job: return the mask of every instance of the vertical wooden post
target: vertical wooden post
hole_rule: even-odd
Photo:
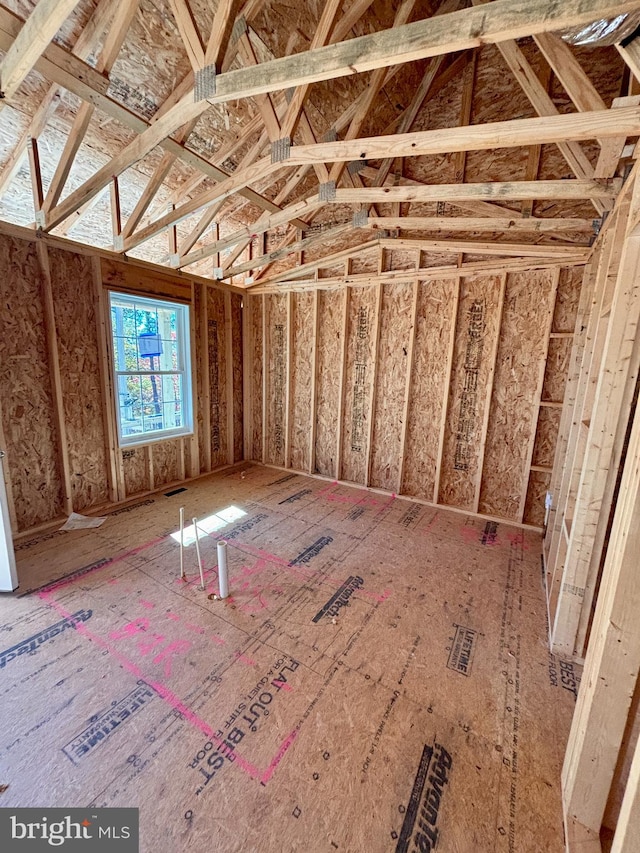
[[[243,452],[244,460],[250,460],[254,459],[252,438],[253,432],[254,409],[253,398],[253,381],[254,361],[253,357],[254,347],[254,339],[253,317],[254,301],[259,297],[252,297],[245,293],[242,303],[243,358]]]
[[[18,532],[18,526],[12,489],[12,485],[10,475],[10,458],[8,453],[4,460],[5,483],[9,513],[12,531],[14,535]],[[6,450],[6,442],[2,419],[2,408],[0,404],[0,450]],[[3,468],[2,464],[0,464],[0,476]]]
[[[43,209],[44,197],[40,163],[38,143],[36,138],[32,137],[29,140],[27,149],[30,169],[32,192],[36,225],[40,228],[45,226]]]
[[[231,293],[228,290],[224,295],[225,299],[224,303],[225,317],[225,347],[226,375],[225,379],[227,400],[227,422],[226,426],[227,438],[227,464],[233,464],[234,460],[235,429],[234,412],[234,383],[233,360],[233,341]]]
[[[115,416],[116,407],[112,372],[108,356],[108,343],[111,339],[111,329],[103,286],[101,268],[101,259],[97,256],[92,256],[92,264],[98,349],[99,378],[101,390],[102,411],[105,430],[105,447],[108,464],[109,499],[114,503],[125,499],[122,457],[118,444]]]
[[[640,576],[637,569],[640,550],[640,406],[636,405],[631,434],[603,572],[603,576],[582,680],[568,743],[562,775],[562,786],[566,822],[573,821],[599,834],[640,665]]]
[[[43,239],[39,239],[35,242],[42,275],[44,312],[47,346],[50,370],[55,422],[58,440],[58,447],[62,480],[62,498],[64,512],[69,516],[73,510],[73,504],[71,476],[61,380],[54,306],[48,252],[46,243]]]
[[[449,390],[451,382],[457,325],[458,306],[460,297],[461,283],[461,277],[459,276],[453,280],[454,294],[452,309],[452,322],[447,355],[446,376],[439,433],[438,451],[434,482],[434,492],[433,501],[436,505],[439,500],[439,494],[447,421],[448,412]]]
[[[293,334],[293,314],[294,310],[293,299],[293,293],[290,289],[286,295],[286,351],[285,394],[285,434],[284,457],[284,468],[291,468],[291,442],[293,398],[292,389]]]
[[[115,251],[122,251],[124,247],[122,232],[122,223],[118,177],[114,176],[110,184],[110,201],[113,241],[113,246]]]
[[[203,281],[197,285],[200,290],[200,315],[199,319],[200,333],[199,349],[200,353],[199,366],[199,385],[201,397],[202,417],[202,436],[204,455],[204,464],[206,472],[210,472],[212,468],[211,413],[211,393],[209,353],[208,306],[208,286]]]
[[[414,355],[417,319],[417,313],[419,289],[419,282],[417,276],[413,282],[413,289],[411,315],[411,322],[409,343],[407,357],[407,368],[406,372],[400,448],[399,452],[400,456],[400,461],[397,488],[397,493],[402,494],[405,465],[405,453],[410,403],[411,384],[414,362]]]
[[[336,462],[335,477],[338,481],[341,476],[343,455],[344,411],[346,376],[348,345],[349,313],[350,292],[349,287],[345,285],[344,292],[344,301],[341,332],[341,351],[340,376],[338,394],[338,413]]]
[[[266,463],[267,436],[268,400],[267,394],[268,388],[267,376],[268,372],[267,356],[268,352],[268,339],[267,316],[266,305],[267,295],[263,293],[262,298],[262,380],[262,455],[261,462]]]
[[[190,295],[189,318],[191,375],[192,400],[194,399],[198,384],[198,373],[196,346],[195,303],[195,283],[191,280],[190,287]],[[192,425],[193,431],[190,441],[189,464],[189,476],[194,477],[201,473],[199,447],[200,441],[196,406],[192,412]],[[206,300],[206,286],[205,288],[205,302]],[[208,419],[203,418],[203,423]],[[207,374],[207,386],[208,384],[208,372]]]
[[[311,474],[315,473],[317,422],[316,424],[317,412],[317,389],[318,355],[319,315],[319,290],[316,288],[313,292],[313,301],[311,355],[311,388],[310,392],[311,398],[310,413],[309,436],[309,465],[308,469]]]
[[[383,289],[383,285],[380,281],[376,286],[376,301],[374,319],[374,342],[372,373],[372,384],[367,419],[367,442],[365,472],[365,485],[369,486],[371,477],[372,457],[372,447],[374,435],[374,424],[377,389],[377,376],[379,344],[381,321]]]

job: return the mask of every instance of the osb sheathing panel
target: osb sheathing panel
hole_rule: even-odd
[[[441,503],[467,509],[473,506],[476,479],[482,462],[479,455],[482,427],[487,401],[487,385],[492,366],[491,357],[500,324],[499,300],[500,296],[500,275],[462,279],[456,327],[456,337],[449,395],[447,420],[439,496]]]
[[[60,516],[62,512],[61,481],[49,359],[44,316],[41,274],[34,243],[3,236],[0,240],[0,298],[3,311],[3,329],[0,338],[0,402],[5,436],[8,467],[19,530],[25,530]]]
[[[402,438],[404,401],[410,339],[412,332],[412,308],[413,288],[407,283],[384,284],[382,294],[380,334],[377,363],[373,434],[371,454],[371,466],[370,485],[393,492],[397,490],[400,470],[400,451]]]
[[[415,270],[418,258],[418,252],[411,250],[393,250],[385,249],[383,252],[383,260],[382,267],[383,271],[396,270]]]
[[[544,380],[542,397],[543,401],[558,402],[563,402],[572,345],[572,338],[556,338],[550,340],[547,362]]]
[[[234,453],[233,458],[235,462],[240,461],[244,458],[243,443],[243,348],[242,325],[242,307],[243,299],[239,294],[231,294],[232,334],[233,384],[233,416],[234,424],[233,449]]]
[[[354,275],[364,273],[377,273],[378,269],[378,256],[376,252],[367,252],[350,260],[350,273]]]
[[[246,295],[245,310],[248,306],[252,335],[246,345],[251,346],[251,372],[250,381],[251,385],[252,417],[250,426],[251,448],[251,459],[262,462],[263,450],[263,343],[263,307],[266,296],[252,296]]]
[[[310,446],[309,442],[313,361],[313,293],[292,294],[292,338],[290,400],[291,421],[289,429],[290,443],[290,466],[298,470],[309,470],[309,462]]]
[[[147,454],[148,450],[142,447],[118,451],[122,454],[125,490],[126,496],[129,497],[149,490],[150,486],[150,480]]]
[[[315,471],[326,476],[335,476],[338,431],[337,416],[339,409],[339,394],[342,345],[342,323],[343,322],[345,291],[320,291],[318,293],[318,327],[319,331],[317,349]]]
[[[552,467],[554,459],[555,450],[559,429],[562,411],[561,408],[541,407],[539,412],[533,456],[532,460],[532,464],[537,466]]]
[[[178,439],[152,445],[153,474],[154,482],[154,487],[158,488],[168,483],[172,483],[181,479],[181,473],[182,465],[181,461],[182,445],[182,439]]]
[[[518,520],[519,505],[527,475],[529,439],[535,428],[537,414],[536,395],[541,367],[544,362],[547,343],[547,331],[553,310],[553,271],[542,270],[508,275],[507,280],[489,416],[479,507],[481,513]]]
[[[278,465],[285,465],[285,436],[287,421],[287,360],[288,356],[287,325],[287,297],[283,295],[267,295],[266,300],[266,339],[267,343],[265,368],[266,372],[266,394],[267,398],[265,432],[266,439],[265,448],[265,462]]]
[[[94,806],[127,806],[140,808],[141,850],[246,851],[316,850],[381,853],[426,848],[426,827],[443,851],[564,852],[559,774],[579,680],[579,667],[562,667],[546,650],[545,602],[540,579],[540,538],[537,534],[355,490],[250,465],[245,472],[200,480],[175,499],[151,498],[109,518],[99,530],[33,538],[18,554],[23,596],[0,601],[6,665],[0,690],[6,711],[0,719],[5,806],[44,806],[81,801]],[[218,532],[227,539],[231,599],[216,602],[215,537],[201,539],[206,589],[201,592],[193,544],[185,550],[186,583],[179,580],[178,546],[166,533],[176,530],[179,505],[188,518],[226,507],[231,501],[249,514]]]
[[[229,397],[226,380],[227,353],[225,343],[226,333],[224,292],[213,288],[207,288],[207,312],[208,329],[207,336],[209,371],[210,418],[211,440],[211,460],[213,469],[227,463],[227,408],[229,404]]]
[[[374,365],[376,294],[376,287],[352,289],[350,293],[347,339],[347,363],[345,373],[342,454],[342,469],[339,475],[341,479],[364,484],[366,476],[366,460],[370,402],[372,392]]]
[[[454,317],[455,294],[457,287],[457,279],[440,280],[419,283],[413,366],[411,376],[404,470],[402,493],[433,500],[442,413],[448,390],[447,361]]]
[[[471,123],[475,125],[490,122],[536,116],[535,111],[503,59],[497,47],[485,44],[477,53],[477,63],[475,76]],[[528,155],[528,148],[510,148],[466,153],[465,178],[467,182],[502,180],[524,180]],[[533,57],[536,71],[543,60],[538,51],[537,58]],[[460,81],[455,80],[451,82],[460,88]],[[526,54],[533,53],[525,47]]]
[[[62,390],[63,409],[66,428],[74,511],[80,511],[109,499],[101,382],[99,362],[92,261],[89,257],[55,249],[48,249],[50,265]]]
[[[582,282],[585,270],[584,266],[561,268],[558,286],[552,328],[552,332],[573,332],[575,325]]]
[[[550,485],[551,475],[547,473],[533,471],[530,473],[523,522],[541,527],[544,523],[545,515],[545,498]]]

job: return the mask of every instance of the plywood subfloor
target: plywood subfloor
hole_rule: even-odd
[[[559,853],[564,850],[559,787],[560,769],[579,673],[548,654],[538,534],[353,488],[255,465],[199,480],[172,497],[159,495],[113,513],[99,530],[42,535],[21,544],[17,553],[22,587],[0,600],[0,645],[5,651],[1,673],[1,806],[139,806],[142,851],[328,851],[423,851],[508,851]],[[204,517],[233,505],[247,514],[200,540],[208,589],[200,591],[193,544],[186,550],[187,582],[179,580],[179,548],[169,534],[177,529],[181,504],[187,517]],[[232,596],[224,602],[207,597],[216,590],[216,536],[227,539]]]

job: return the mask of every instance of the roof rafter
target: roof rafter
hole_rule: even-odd
[[[185,96],[161,119],[147,129],[50,214],[47,226],[49,230],[76,210],[117,175],[143,157],[182,125],[206,111],[210,104],[272,91],[285,85],[300,85],[473,47],[489,42],[498,42],[591,21],[596,18],[629,10],[638,5],[632,0],[566,0],[562,4],[549,0],[494,0],[490,4],[425,20],[288,57],[216,76],[216,94],[204,102],[194,103],[191,97]],[[216,19],[220,8],[233,0],[223,0],[218,7]]]

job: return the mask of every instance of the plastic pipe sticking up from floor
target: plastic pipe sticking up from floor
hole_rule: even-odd
[[[186,577],[184,569],[184,556],[183,552],[184,546],[184,507],[180,507],[179,513],[180,523],[180,578],[185,578]]]
[[[219,597],[223,599],[229,596],[227,559],[227,543],[224,541],[219,541],[217,545],[218,567],[219,589]]]

